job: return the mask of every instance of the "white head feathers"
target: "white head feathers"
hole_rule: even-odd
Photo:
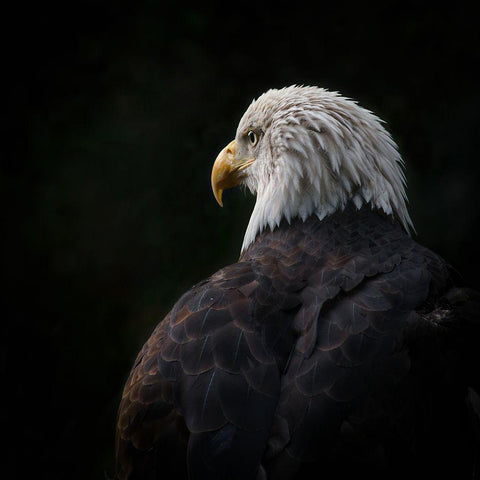
[[[392,138],[382,125],[380,119],[351,100],[321,88],[293,86],[278,90],[269,90],[251,104],[240,121],[235,142],[247,149],[246,134],[250,131],[255,132],[258,140],[254,146],[248,146],[256,158],[255,162],[246,170],[243,182],[258,197],[244,238],[242,250],[248,247],[260,232],[268,227],[272,229],[279,225],[283,218],[290,222],[295,217],[306,218],[315,213],[321,219],[345,206],[350,200],[358,209],[365,203],[397,218],[407,231],[413,226],[406,207],[405,181],[402,159]]]

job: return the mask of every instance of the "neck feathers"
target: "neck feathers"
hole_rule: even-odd
[[[284,218],[290,223],[293,218],[305,219],[315,213],[320,220],[337,211],[342,211],[350,201],[358,210],[364,205],[368,205],[396,218],[407,232],[413,227],[406,205],[405,178],[403,171],[403,162],[394,142],[377,117],[354,102],[331,92],[323,91],[324,97],[318,95],[318,88],[315,97],[307,98],[305,106],[300,109],[297,103],[290,111],[284,105],[281,114],[274,115],[271,138],[272,164],[268,165],[268,174],[258,174],[260,180],[256,186],[257,199],[245,234],[242,250],[246,249],[255,239],[257,235],[267,228],[274,230]],[[256,103],[263,101],[261,96]]]

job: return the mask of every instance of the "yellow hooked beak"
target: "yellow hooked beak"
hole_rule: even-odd
[[[234,139],[220,152],[215,161],[213,166],[211,178],[212,189],[215,197],[220,206],[223,206],[222,199],[222,195],[224,190],[235,186],[239,184],[242,178],[242,172],[252,164],[256,160],[254,159],[236,158],[236,143]]]

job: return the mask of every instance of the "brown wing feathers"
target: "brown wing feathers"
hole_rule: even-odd
[[[252,289],[253,276],[251,266],[238,264],[221,271],[210,280],[196,287],[182,297],[146,344],[127,383],[120,411],[118,444],[133,443],[136,449],[157,449],[154,436],[145,439],[144,414],[153,409],[164,416],[164,422],[158,423],[162,428],[167,420],[177,422],[180,413],[189,432],[191,432],[188,455],[193,465],[191,478],[215,478],[215,471],[223,479],[230,467],[249,476],[257,470],[269,430],[279,391],[279,373],[274,356],[264,343],[265,329],[256,319],[268,305],[254,302],[241,291],[244,286],[247,292]],[[246,452],[252,450],[248,460],[239,465],[230,458],[239,448]],[[119,464],[127,461],[119,456]],[[137,437],[141,437],[141,441],[134,442]],[[266,290],[258,287],[259,292]],[[176,417],[171,411],[178,412]]]
[[[423,320],[415,312],[428,298],[444,289],[449,273],[443,261],[411,240],[400,228],[376,213],[364,208],[359,212],[349,209],[320,222],[316,218],[282,225],[274,232],[266,232],[243,254],[238,263],[223,269],[185,294],[154,332],[140,353],[126,385],[120,409],[117,436],[117,478],[184,478],[186,463],[191,479],[262,478],[290,478],[305,462],[333,458],[353,438],[364,435],[382,415],[383,404],[403,381],[410,369],[410,356],[404,345],[407,325]],[[379,406],[372,416],[372,405]]]

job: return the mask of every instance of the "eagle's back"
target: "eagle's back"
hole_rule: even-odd
[[[312,472],[347,476],[363,468],[369,473],[406,470],[413,476],[407,465],[415,461],[420,472],[437,453],[464,454],[465,472],[471,472],[473,442],[468,433],[465,402],[469,386],[479,391],[470,366],[479,359],[472,346],[480,327],[473,293],[456,288],[450,268],[440,257],[413,241],[397,223],[365,206],[359,212],[352,206],[321,221],[315,216],[282,224],[272,232],[263,232],[238,260],[188,291],[159,325],[140,352],[126,384],[120,408],[117,435],[117,479],[184,478],[188,469],[192,479],[302,478]],[[445,443],[450,434],[457,436],[450,446]],[[459,460],[445,464],[458,466]]]

